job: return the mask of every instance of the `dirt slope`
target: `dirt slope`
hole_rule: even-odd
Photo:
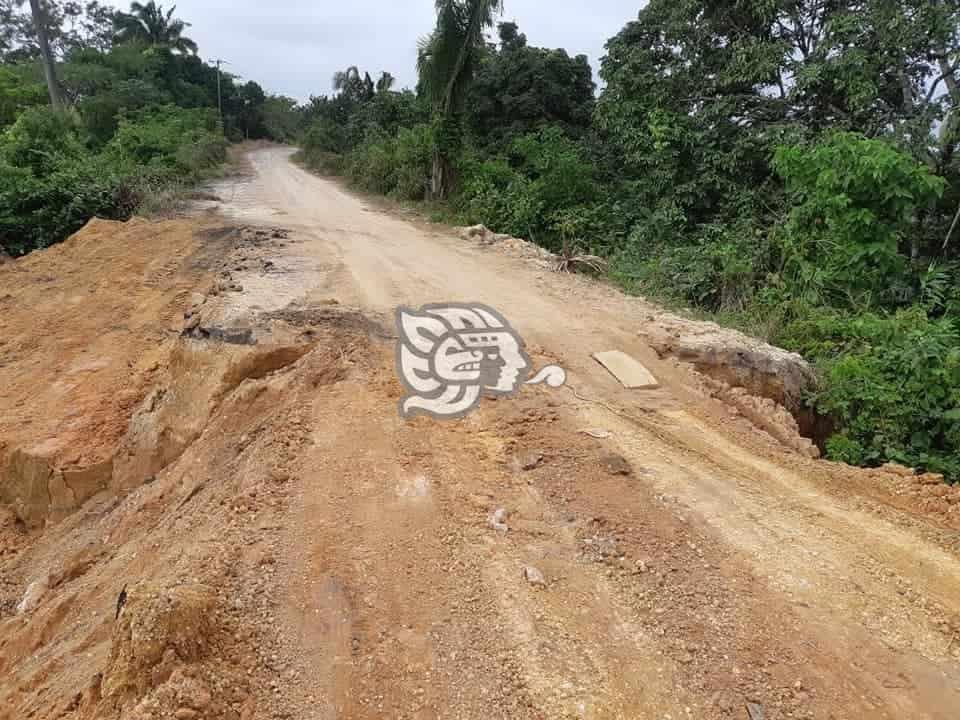
[[[21,389],[0,397],[0,442],[17,449],[59,437],[74,454],[54,457],[52,475],[74,460],[112,460],[109,476],[81,509],[32,532],[9,516],[0,528],[0,718],[446,718],[953,718],[960,703],[960,512],[955,493],[931,479],[852,469],[812,459],[755,426],[734,396],[646,343],[685,322],[612,290],[379,210],[289,163],[286,150],[266,148],[251,153],[252,175],[214,189],[224,203],[192,223],[120,226],[97,240],[118,269],[112,281],[124,303],[81,298],[77,315],[57,322],[58,304],[6,318],[1,372]],[[524,336],[537,366],[556,361],[568,370],[570,388],[528,389],[512,400],[484,401],[477,413],[456,422],[401,421],[390,316],[397,303],[484,301],[500,310]],[[0,298],[11,278],[40,302],[46,272],[71,296],[103,274],[75,241],[0,269]],[[144,319],[125,350],[87,352],[111,360],[70,381],[81,404],[58,402],[51,390],[118,317]],[[627,394],[589,355],[620,348],[644,361],[663,382],[659,390]],[[30,381],[43,389],[37,431],[22,428]],[[153,291],[143,282],[145,262],[171,269]],[[130,239],[165,231],[182,239],[145,248]],[[108,403],[111,433],[96,433],[98,404]],[[231,225],[283,226],[289,233],[235,229]],[[66,343],[83,320],[90,342]],[[588,427],[610,432],[603,440],[581,432]],[[83,408],[70,423],[66,406]]]

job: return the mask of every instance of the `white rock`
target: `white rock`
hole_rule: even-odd
[[[36,581],[29,584],[23,597],[16,607],[17,614],[21,614],[32,611],[39,605],[40,601],[49,588],[48,580],[44,578]]]
[[[498,532],[502,533],[506,533],[509,529],[506,521],[509,515],[508,511],[504,508],[497,508],[490,516],[489,521],[490,525]]]
[[[523,567],[523,577],[532,585],[545,586],[547,585],[546,578],[540,570],[530,565]]]

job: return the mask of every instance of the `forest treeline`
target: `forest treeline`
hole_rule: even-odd
[[[154,2],[135,3],[126,12],[95,2],[80,3],[67,0],[0,0],[0,251],[15,256],[58,241],[80,228],[90,217],[125,218],[140,207],[162,204],[176,191],[204,177],[223,162],[228,141],[248,138],[292,139],[297,131],[300,116],[294,99],[266,94],[257,82],[242,82],[222,71],[218,98],[218,68],[199,59],[196,44],[188,37],[188,24]],[[39,23],[51,55],[54,85],[44,75],[43,52],[34,2],[40,11]]]
[[[893,460],[960,479],[960,169],[959,4],[953,0],[652,0],[608,43],[598,71],[603,86],[597,93],[586,57],[531,46],[515,23],[498,23],[502,3],[492,0],[438,0],[436,30],[420,41],[417,91],[395,92],[352,67],[338,75],[335,95],[313,99],[305,110],[304,159],[321,171],[341,174],[359,188],[407,200],[431,200],[440,213],[463,224],[481,223],[559,251],[593,253],[609,260],[610,275],[623,286],[698,308],[806,355],[818,368],[822,384],[808,400],[834,426],[825,443],[828,457],[866,466]]]

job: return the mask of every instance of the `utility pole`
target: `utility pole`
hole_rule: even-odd
[[[217,70],[217,89],[218,111],[222,121],[223,116],[222,107],[221,78],[221,64],[230,64],[226,61],[221,59],[216,59],[215,62]]]

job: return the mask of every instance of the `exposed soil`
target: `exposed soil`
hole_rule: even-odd
[[[472,243],[448,229],[396,218],[291,165],[285,149],[263,147],[250,152],[251,174],[213,187],[201,216],[159,223],[94,223],[65,244],[0,266],[0,686],[0,719],[295,718],[955,718],[960,695],[960,492],[896,466],[868,472],[816,459],[785,409],[738,389],[739,373],[710,380],[647,338],[653,328],[678,328],[673,337],[701,336],[704,329],[588,279],[555,274],[516,243]],[[523,335],[537,367],[556,362],[569,372],[566,389],[528,388],[512,399],[484,400],[476,412],[458,421],[401,420],[391,324],[395,305],[477,300],[498,308]],[[662,382],[657,390],[624,391],[590,353],[621,349],[644,362]]]

